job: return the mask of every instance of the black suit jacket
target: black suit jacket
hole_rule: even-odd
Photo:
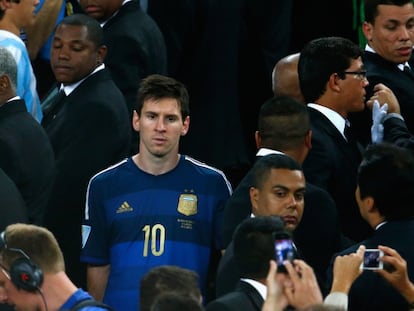
[[[111,78],[108,72],[104,69],[86,78],[70,95],[63,99],[59,109],[51,111],[45,115],[42,123],[51,141],[56,159],[56,177],[45,220],[48,228],[56,235],[64,254],[68,273],[78,286],[84,286],[84,273],[79,272],[80,267],[81,225],[85,204],[86,190],[89,180],[94,174],[126,157],[129,149],[130,133],[130,123],[124,97]]]
[[[23,100],[13,100],[0,107],[0,166],[4,171],[13,181],[19,190],[25,202],[28,211],[29,221],[39,225],[43,225],[43,219],[48,202],[52,187],[54,171],[54,154],[48,137],[41,125],[27,112],[25,104]]]
[[[405,122],[398,118],[389,118],[383,123],[384,127],[384,141],[388,142],[393,143],[401,147],[406,148],[414,152],[414,136],[410,132],[407,127]]]
[[[348,240],[341,235],[338,224],[337,210],[334,202],[330,195],[323,189],[306,182],[306,190],[304,199],[305,203],[304,213],[301,221],[294,232],[294,238],[296,246],[300,249],[301,256],[314,270],[317,275],[321,285],[324,283],[325,273],[333,254],[355,243]],[[223,238],[226,247],[231,242],[233,234],[238,224],[250,216],[252,211],[249,193],[252,177],[252,173],[250,170],[240,183],[226,203],[223,216]],[[222,285],[217,284],[218,288]]]
[[[340,229],[344,235],[358,242],[372,234],[372,230],[360,215],[355,196],[355,192],[357,184],[357,170],[361,160],[361,154],[356,144],[348,143],[342,135],[332,123],[320,112],[312,108],[308,108],[311,123],[312,135],[312,147],[307,156],[303,164],[304,173],[307,181],[328,191],[334,200],[337,207]]]
[[[217,271],[216,284],[216,297],[220,297],[233,291],[237,288],[238,281],[241,277],[241,274],[237,264],[236,263],[234,256],[233,241],[227,247],[223,256],[221,257]],[[295,258],[302,258],[300,251],[296,249]],[[325,284],[318,278],[319,287],[324,288]]]
[[[371,271],[364,271],[354,282],[349,293],[349,310],[404,310],[408,310],[408,304],[403,297],[384,279],[379,275]],[[356,251],[360,244],[364,245],[368,248],[376,248],[380,245],[384,245],[396,249],[407,262],[408,275],[410,280],[414,280],[414,250],[412,242],[414,239],[414,218],[409,220],[393,221],[386,223],[376,230],[372,237],[338,254],[339,255],[349,254]],[[329,278],[328,285],[331,286],[333,263],[329,270]]]
[[[410,132],[414,133],[414,76],[409,75],[400,70],[395,63],[392,63],[386,60],[376,53],[365,51],[363,58],[364,65],[367,71],[367,77],[369,84],[366,88],[367,93],[366,98],[370,98],[373,94],[373,89],[376,84],[383,83],[393,91],[399,102],[401,110],[401,113],[405,120],[408,128]],[[370,141],[370,129],[372,122],[371,110],[367,107],[363,112],[351,114],[351,120],[356,132],[363,141],[368,142]],[[414,71],[414,55],[409,62],[410,66]]]
[[[260,311],[264,302],[263,298],[257,290],[253,286],[246,282],[240,280],[237,285],[235,290],[210,302],[206,307],[206,311],[237,311],[241,310],[246,311]]]
[[[25,203],[19,191],[13,182],[4,172],[0,167],[0,227],[0,231],[4,231],[6,227],[10,224],[17,223],[29,223],[28,212]]]
[[[137,91],[141,80],[151,74],[167,74],[167,54],[163,36],[159,28],[153,19],[142,11],[137,0],[133,0],[123,5],[115,16],[108,20],[103,27],[104,37],[104,41],[108,48],[108,52],[105,59],[105,63],[109,70],[115,83],[119,88],[125,97],[131,119],[136,103]],[[131,129],[132,134],[131,149],[131,154],[138,150],[138,134]]]

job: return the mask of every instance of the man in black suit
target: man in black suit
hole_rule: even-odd
[[[151,74],[167,74],[167,53],[163,36],[158,26],[153,19],[142,11],[137,0],[126,1],[120,0],[80,0],[80,4],[85,13],[97,20],[101,24],[104,34],[104,43],[108,48],[108,52],[104,62],[108,68],[115,83],[119,88],[125,97],[131,121],[135,106],[136,96],[141,80]],[[138,150],[138,133],[131,128],[131,148],[130,155],[135,154]]]
[[[305,207],[303,217],[294,233],[294,240],[306,262],[312,266],[321,282],[323,282],[325,273],[333,254],[354,243],[341,236],[338,226],[337,211],[334,201],[325,190],[306,182]],[[255,134],[256,142],[258,149],[257,155],[258,159],[267,154],[284,152],[300,163],[304,161],[311,147],[311,135],[309,118],[307,109],[305,105],[288,97],[278,96],[265,102],[261,108],[258,120],[258,130]],[[223,217],[223,234],[225,245],[230,242],[236,226],[246,218],[250,217],[252,211],[249,194],[252,180],[252,172],[250,171],[235,190],[227,202]],[[221,285],[217,284],[220,294]]]
[[[130,142],[130,121],[124,97],[111,78],[103,63],[107,49],[103,44],[103,32],[98,22],[89,16],[82,14],[74,14],[63,19],[54,32],[51,56],[51,66],[60,88],[61,96],[45,108],[42,124],[50,138],[56,158],[56,177],[46,216],[46,225],[56,236],[65,256],[66,270],[77,286],[85,287],[85,266],[80,264],[81,235],[80,231],[88,182],[93,175],[127,156]]]
[[[342,255],[354,252],[361,243],[368,249],[376,249],[380,245],[387,246],[393,248],[406,260],[409,280],[414,278],[414,251],[412,245],[414,237],[414,209],[412,205],[414,201],[414,158],[408,150],[386,143],[368,146],[358,172],[358,186],[355,194],[358,204],[360,214],[375,232],[371,237],[352,247],[340,253]],[[372,271],[365,271],[354,282],[349,293],[349,310],[408,310],[409,306],[403,296],[378,274]],[[393,267],[385,264],[384,269],[392,271]]]
[[[298,67],[300,85],[304,98],[308,104],[312,133],[312,148],[303,163],[306,180],[325,189],[330,193],[336,204],[341,231],[348,237],[356,241],[360,241],[371,234],[372,230],[361,217],[358,212],[354,194],[356,186],[357,169],[361,159],[361,152],[357,143],[352,135],[348,135],[349,123],[347,119],[349,113],[363,110],[366,92],[365,88],[368,84],[364,67],[361,56],[363,52],[358,45],[347,39],[339,37],[326,37],[313,40],[307,44],[301,52]]]
[[[394,94],[390,89],[384,86],[383,93],[381,94],[388,94],[385,101],[385,105],[375,101],[376,97],[375,96],[371,99],[367,101],[367,105],[372,111],[373,126],[371,130],[373,143],[388,142],[407,149],[414,153],[414,135],[410,132],[404,119],[401,115],[399,103]]]
[[[270,259],[275,259],[281,265],[276,249],[275,242],[281,237],[289,239],[302,218],[304,206],[305,181],[302,170],[299,164],[287,155],[279,154],[269,154],[257,160],[252,170],[252,186],[249,191],[253,217],[245,219],[236,230],[232,241],[227,248],[221,260],[217,275],[217,284],[220,290],[226,289],[225,295],[218,294],[216,301],[207,306],[207,310],[222,310],[223,305],[228,310],[238,310],[245,299],[246,294],[239,294],[240,291],[246,291],[251,287],[241,286],[246,282],[253,286],[256,290],[260,292],[260,296],[256,294],[255,303],[248,310],[260,310],[266,291],[266,284],[265,280],[269,265]],[[311,268],[302,260],[294,259],[300,256],[295,245],[289,243],[290,248],[284,250],[294,256],[289,258],[295,268],[310,271],[311,276],[307,274],[311,279],[307,279],[306,284],[313,284],[312,288],[316,290],[316,295],[311,294],[309,289],[308,297],[312,297],[321,300],[322,296]],[[263,223],[273,218],[279,220],[279,230],[264,230],[268,235],[265,244],[253,235],[249,233],[249,223],[255,224],[257,219],[262,219]],[[300,301],[288,296],[289,302],[294,307],[301,308],[312,303],[311,299]],[[267,228],[258,222],[257,227],[253,226],[258,232],[260,227]],[[289,267],[286,267],[288,274],[292,277]]]
[[[249,209],[251,205],[250,213],[256,216],[280,216],[285,222],[285,229],[291,233],[296,229],[302,218],[304,207],[305,179],[300,164],[290,157],[280,153],[276,154],[272,153],[261,157],[255,163],[248,175],[249,184],[248,188],[244,186],[244,191],[239,194],[238,198],[245,202],[244,196],[247,195],[250,202]],[[225,252],[219,263],[216,281],[216,296],[219,297],[234,290],[240,276],[240,272],[234,262],[234,258],[233,254],[234,248],[231,242],[226,248]],[[240,222],[250,217],[244,217]]]
[[[367,73],[367,77],[370,84],[366,89],[369,97],[375,92],[374,87],[377,83],[382,83],[389,87],[395,94],[401,106],[401,113],[405,120],[409,131],[414,132],[414,60],[412,51],[414,43],[414,6],[412,0],[394,0],[390,1],[378,0],[366,0],[364,5],[365,21],[362,27],[363,33],[367,40],[363,60]],[[367,107],[363,112],[352,115],[352,120],[356,127],[357,134],[366,133],[362,138],[365,142],[370,142],[365,135],[369,135],[369,128],[371,124],[370,112]]]
[[[270,260],[275,259],[274,234],[278,232],[284,232],[284,224],[282,219],[278,217],[260,216],[246,219],[237,227],[230,252],[233,254],[234,262],[239,268],[241,278],[238,282],[235,290],[209,303],[206,308],[207,311],[224,310],[229,311],[233,310],[260,311],[265,299],[264,293],[266,286],[266,278],[269,267]]]
[[[54,169],[54,154],[48,137],[44,130],[40,125],[27,111],[24,100],[16,95],[17,71],[17,65],[11,53],[0,47],[0,163],[0,167],[8,176],[13,182],[23,197],[26,207],[23,213],[26,215],[28,222],[40,225],[44,225],[44,217],[46,208],[52,188]],[[9,209],[14,209],[14,206],[8,206]]]

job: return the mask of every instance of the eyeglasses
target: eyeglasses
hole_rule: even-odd
[[[366,79],[367,71],[365,70],[362,70],[358,71],[344,71],[343,74],[351,74],[356,76],[359,80],[363,80]]]

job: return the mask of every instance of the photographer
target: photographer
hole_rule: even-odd
[[[364,219],[375,231],[371,237],[343,251],[338,255],[345,255],[355,252],[359,245],[364,245],[368,249],[381,249],[386,255],[381,259],[385,263],[388,259],[389,252],[385,252],[379,245],[387,245],[402,254],[407,263],[408,279],[414,279],[414,272],[412,268],[414,264],[414,251],[412,244],[414,237],[414,207],[408,202],[414,202],[414,159],[409,151],[393,145],[382,143],[383,144],[370,145],[366,150],[358,171],[357,187],[355,196],[358,203],[360,214]],[[392,271],[397,268],[390,262],[391,266],[384,264],[384,270],[364,270],[360,276],[354,281],[349,292],[349,310],[408,310],[409,304],[400,292],[398,287],[392,288],[388,283],[386,279],[392,280],[391,275],[395,276]],[[327,273],[332,277],[332,265]]]
[[[274,309],[271,311],[282,310],[288,305],[299,309],[322,301],[322,295],[311,267],[301,260],[294,259],[292,263],[288,261],[283,262],[286,272],[280,273],[280,269],[276,275],[275,254],[275,240],[274,236],[280,233],[286,235],[283,222],[279,217],[267,216],[258,216],[244,220],[237,228],[231,244],[234,261],[240,271],[240,279],[235,290],[215,300],[207,305],[206,311],[236,311],[240,310],[249,311],[260,311],[266,297],[267,285],[266,277],[269,270],[269,263],[277,284],[283,284],[283,295],[277,295],[277,306],[282,309]],[[271,294],[278,285],[271,284]],[[282,263],[278,262],[279,268]]]

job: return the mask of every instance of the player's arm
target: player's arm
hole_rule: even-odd
[[[87,286],[88,291],[91,295],[93,297],[98,301],[102,301],[104,296],[106,286],[110,269],[110,265],[97,266],[93,265],[88,265],[87,270]]]
[[[52,33],[62,5],[62,0],[45,0],[40,10],[37,14],[34,24],[25,28],[25,31],[27,35],[27,41],[26,45],[31,59],[35,59],[39,50],[46,41],[50,34]]]

